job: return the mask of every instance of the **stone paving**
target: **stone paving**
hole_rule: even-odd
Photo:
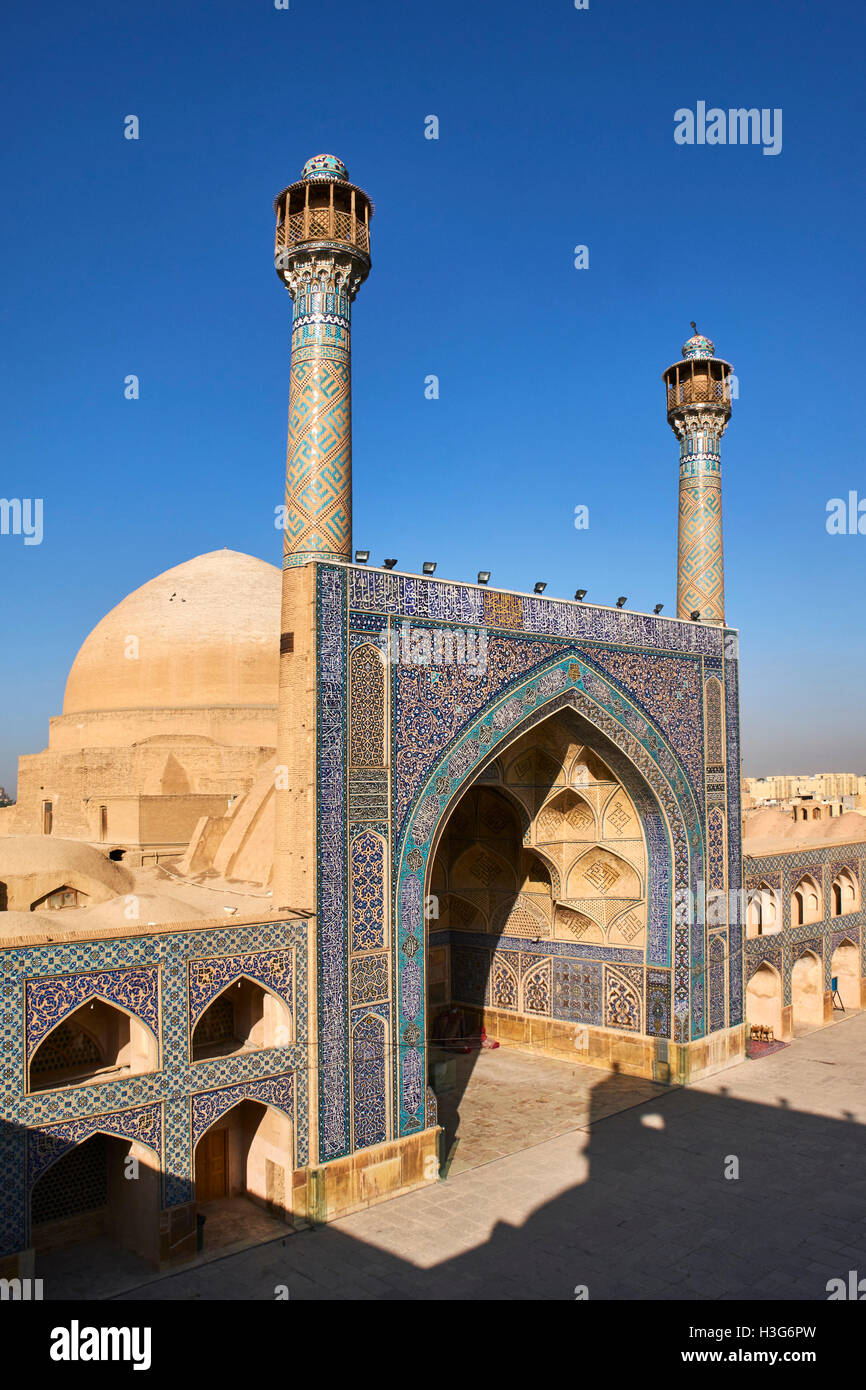
[[[664,1090],[608,1074],[592,1074],[589,1116],[580,1126],[503,1157],[493,1157],[426,1188],[313,1231],[303,1231],[171,1277],[160,1278],[122,1296],[133,1299],[271,1299],[282,1285],[293,1299],[573,1299],[576,1286],[587,1286],[590,1299],[762,1299],[825,1300],[828,1279],[866,1270],[866,1014],[858,1014],[794,1042],[781,1052],[743,1064],[686,1090]],[[508,1069],[538,1068],[538,1060],[509,1052]],[[623,1110],[623,1081],[645,1092]],[[725,1178],[737,1160],[739,1178]]]

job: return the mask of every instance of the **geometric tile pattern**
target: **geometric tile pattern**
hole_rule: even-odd
[[[243,976],[258,983],[282,1000],[288,1007],[290,1014],[294,1014],[294,953],[290,950],[245,956],[215,957],[189,962],[189,981],[190,1037],[200,1015],[216,996]]]
[[[347,751],[346,689],[347,647],[344,567],[317,566],[318,690],[318,765],[317,774],[318,886],[317,890],[318,1006],[321,1075],[328,1081],[319,1088],[319,1162],[324,1162],[348,1152],[350,1143],[348,950]]]
[[[715,474],[681,477],[679,495],[679,543],[677,612],[684,617],[697,609],[704,619],[724,622],[724,582],[722,536],[722,498],[720,477]]]
[[[606,1015],[625,1031],[684,1040],[702,1036],[719,1015],[708,992],[707,926],[691,922],[683,904],[707,875],[704,678],[713,674],[726,694],[727,720],[714,722],[713,694],[709,695],[714,757],[722,743],[721,778],[739,727],[735,687],[723,679],[736,671],[723,629],[582,605],[346,566],[319,566],[319,1037],[328,1054],[328,1096],[320,1096],[321,1161],[348,1152],[357,1140],[349,1039],[360,1011],[392,1010],[396,1020],[388,1079],[391,1134],[412,1133],[425,1124],[425,937],[450,946],[453,993],[467,1003],[488,1001],[545,1016],[578,1017],[602,1027]],[[514,935],[500,937],[495,952],[470,927],[443,933],[425,920],[426,865],[439,825],[470,780],[493,762],[498,751],[559,707],[586,721],[595,747],[636,803],[649,852],[647,950],[545,940],[532,953]],[[371,812],[350,813],[349,745],[346,718],[349,654],[405,622],[452,629],[462,642],[466,629],[486,630],[486,665],[386,663],[382,706],[377,689],[352,712],[351,747],[378,746],[380,728],[390,728],[390,773]],[[387,980],[377,961],[369,977],[353,953],[386,947],[384,899],[388,878],[395,925]],[[722,847],[731,887],[737,885],[739,834],[731,831]],[[727,812],[733,787],[713,781],[713,806]],[[374,801],[367,789],[351,806]]]
[[[193,1150],[205,1131],[222,1115],[243,1100],[250,1100],[274,1106],[286,1113],[293,1122],[295,1118],[294,1097],[295,1076],[285,1075],[274,1078],[267,1078],[242,1084],[226,1086],[194,1095],[192,1099],[191,1124],[191,1137]]]
[[[26,981],[26,1003],[25,1020],[28,1062],[42,1040],[64,1017],[90,999],[98,997],[137,1016],[154,1034],[158,1033],[158,971],[153,968],[145,970],[123,970],[108,972],[90,972],[72,976],[55,976]]]
[[[350,845],[351,865],[352,899],[351,927],[353,952],[382,948],[385,943],[385,926],[384,915],[387,909],[385,890],[385,844],[381,836],[365,831],[353,838]]]
[[[709,950],[709,1013],[711,1030],[725,1029],[726,1024],[726,963],[727,945],[725,937],[720,934],[714,934],[711,938]]]
[[[349,559],[351,544],[351,384],[350,341],[351,292],[340,282],[340,267],[322,258],[306,266],[306,277],[296,272],[287,284],[293,299],[293,316],[284,545],[284,564],[297,565],[312,559]]]
[[[641,1032],[641,997],[643,989],[643,972],[640,968],[629,971],[627,967],[614,968],[610,966],[604,966],[605,1008],[605,1026],[636,1032]]]
[[[743,976],[747,982],[764,961],[773,965],[782,977],[784,1005],[791,1003],[791,968],[805,950],[811,950],[824,961],[824,989],[829,989],[832,970],[832,954],[842,939],[849,939],[859,946],[861,955],[861,974],[866,976],[866,910],[862,905],[866,900],[866,843],[837,844],[819,848],[812,847],[780,853],[745,856],[744,865],[746,891],[765,883],[777,890],[781,911],[781,927],[778,932],[745,939]],[[792,927],[791,899],[794,887],[805,873],[811,874],[822,889],[823,921]],[[841,867],[848,867],[856,874],[860,885],[860,910],[833,917],[832,882]]]
[[[27,1137],[27,1182],[29,1191],[38,1179],[57,1159],[97,1131],[119,1137],[139,1140],[160,1155],[161,1141],[161,1107],[156,1104],[147,1107],[96,1116],[91,1116],[38,1130],[29,1131]]]
[[[352,1103],[354,1148],[358,1149],[384,1142],[388,1136],[387,1095],[387,1049],[388,1021],[387,1010],[358,1010],[353,1014],[352,1035]]]
[[[42,1131],[54,1136],[51,1145],[101,1130],[156,1144],[160,1154],[164,1207],[188,1202],[192,1189],[191,1108],[193,1095],[242,1084],[247,1092],[265,1080],[284,1085],[293,1077],[296,1090],[297,1163],[308,1163],[308,1069],[306,967],[307,922],[288,919],[278,920],[236,927],[227,923],[190,931],[164,931],[0,949],[0,1167],[0,1254],[25,1247],[29,1199],[26,1176],[27,1148]],[[86,999],[97,994],[149,1022],[159,1039],[159,1071],[27,1094],[25,1086],[24,1000],[34,1004],[31,1016],[37,1038]],[[218,970],[240,968],[285,997],[293,1012],[298,1042],[190,1064],[190,965],[204,960]],[[295,957],[294,995],[280,981],[280,964]],[[152,999],[158,1000],[158,1015],[151,1014]],[[58,988],[46,989],[49,978]]]

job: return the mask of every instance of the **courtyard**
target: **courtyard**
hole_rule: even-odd
[[[789,1047],[685,1089],[665,1089],[634,1078],[555,1063],[505,1048],[479,1054],[463,1095],[457,1144],[446,1180],[314,1230],[290,1231],[265,1243],[126,1290],[120,1298],[201,1300],[321,1299],[670,1299],[825,1300],[827,1281],[866,1268],[866,1176],[862,1162],[866,1099],[866,1015],[860,1012],[794,1041]]]

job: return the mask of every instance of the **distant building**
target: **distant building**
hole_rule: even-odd
[[[831,799],[866,794],[866,777],[851,773],[820,773],[808,775],[785,774],[743,779],[743,791],[754,800],[754,804],[792,800],[799,797],[811,797],[817,800]]]

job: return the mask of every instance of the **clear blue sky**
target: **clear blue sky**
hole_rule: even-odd
[[[334,151],[374,199],[373,269],[354,309],[355,542],[412,570],[433,557],[444,576],[471,580],[482,566],[504,587],[525,589],[544,577],[553,596],[586,586],[593,601],[675,609],[677,445],[665,421],[661,375],[696,322],[737,370],[740,394],[723,450],[728,621],[741,629],[745,771],[866,769],[863,620],[866,537],[826,534],[826,500],[866,488],[863,439],[864,6],[854,0],[729,0],[723,7],[601,0],[578,12],[570,0],[441,0],[435,5],[296,0],[283,12],[271,2],[18,4],[5,10],[3,201],[2,496],[44,498],[44,543],[0,536],[2,683],[0,782],[14,786],[16,754],[45,747],[49,715],[60,713],[66,673],[88,630],[125,594],[165,568],[223,544],[279,563],[273,511],[281,499],[287,417],[290,301],[272,271],[272,199],[314,152]],[[674,144],[674,110],[703,101],[721,107],[783,108],[783,151]],[[140,376],[141,400],[124,400],[126,374]],[[575,505],[590,506],[590,530],[574,530]],[[125,115],[140,117],[140,140],[123,139]],[[573,269],[574,245],[589,246],[589,270]],[[440,400],[425,400],[424,377],[440,376]],[[439,116],[440,140],[424,140],[426,115]]]

